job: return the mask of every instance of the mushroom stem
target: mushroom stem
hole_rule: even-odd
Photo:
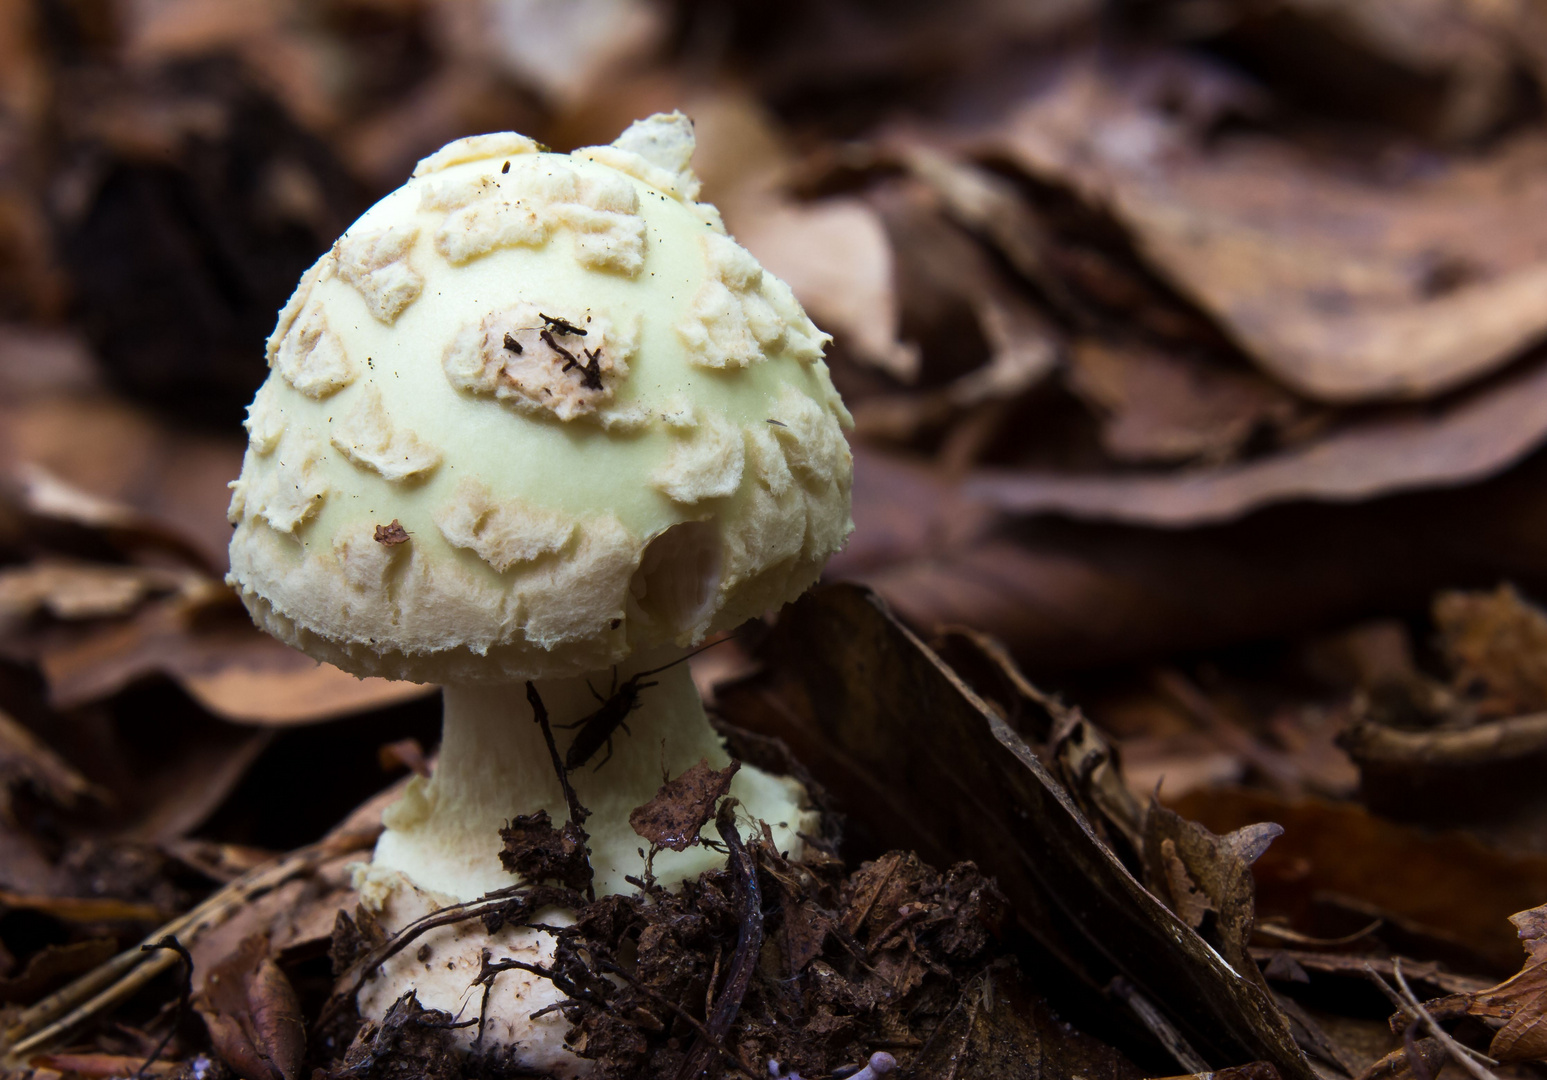
[[[400,871],[423,888],[463,901],[514,883],[499,861],[499,831],[513,816],[546,810],[556,822],[569,816],[561,787],[521,683],[445,686],[443,740],[435,772],[428,781],[416,779],[383,817],[387,828],[377,845],[374,866]],[[580,800],[592,813],[586,822],[598,894],[631,891],[625,878],[644,874],[643,842],[628,825],[629,812],[654,796],[665,778],[677,775],[704,758],[717,769],[730,760],[707,719],[687,664],[680,662],[642,680],[637,706],[612,733],[612,757],[605,746],[570,774]],[[536,680],[562,755],[582,733],[609,694],[635,673],[663,667],[686,653],[672,648],[635,655],[618,668],[582,678]],[[751,816],[768,822],[781,849],[801,849],[798,832],[812,829],[811,812],[801,809],[801,790],[796,782],[744,766],[733,781],[731,791]],[[701,846],[682,852],[662,851],[654,860],[653,873],[667,886],[721,864],[723,857]]]

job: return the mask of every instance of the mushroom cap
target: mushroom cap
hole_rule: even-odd
[[[249,445],[231,502],[230,581],[260,626],[285,642],[357,674],[442,683],[560,677],[603,669],[641,648],[692,642],[798,597],[847,538],[852,460],[841,429],[851,423],[820,356],[826,342],[787,287],[726,235],[714,207],[696,201],[691,123],[675,113],[637,122],[612,145],[553,155],[513,132],[463,138],[422,161],[410,180],[367,211],[303,277],[267,344],[271,373],[248,410]]]

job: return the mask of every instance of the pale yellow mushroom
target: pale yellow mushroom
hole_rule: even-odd
[[[358,876],[363,898],[396,927],[426,910],[515,883],[499,861],[499,829],[514,816],[546,809],[556,822],[568,816],[560,786],[523,689],[533,679],[556,726],[585,719],[619,678],[669,663],[709,635],[795,599],[849,534],[850,455],[841,429],[851,422],[820,358],[826,341],[787,288],[726,234],[713,206],[695,202],[691,124],[675,113],[637,122],[612,145],[553,155],[513,132],[462,139],[424,160],[406,184],[377,203],[304,276],[269,342],[270,377],[250,407],[250,447],[233,491],[230,577],[258,625],[283,641],[355,673],[443,685],[444,733],[437,769],[388,811],[372,865]],[[604,767],[592,762],[570,774],[585,806],[597,891],[625,891],[645,867],[627,814],[701,757],[720,767],[729,759],[707,721],[685,663],[653,675]],[[508,930],[490,940],[476,924],[436,931],[398,957],[362,994],[362,1012],[378,1016],[410,985],[425,1006],[476,1016],[479,951],[545,956],[542,934]],[[499,977],[483,1046],[513,1047],[524,1065],[579,1076],[586,1064],[562,1046],[563,1018],[525,1019],[556,992],[513,971]],[[798,855],[814,817],[797,783],[743,766],[730,788],[749,816],[767,823],[778,846]],[[668,886],[718,864],[719,855],[694,847],[657,856],[653,872]],[[555,728],[561,753],[578,730]]]

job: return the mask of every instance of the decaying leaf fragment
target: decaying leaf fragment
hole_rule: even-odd
[[[1510,916],[1528,957],[1523,969],[1516,975],[1498,985],[1471,995],[1464,1002],[1466,1013],[1486,1020],[1503,1021],[1487,1050],[1490,1057],[1507,1062],[1547,1060],[1547,904]]]
[[[740,761],[733,760],[724,769],[714,770],[705,758],[663,784],[656,796],[630,813],[629,822],[634,831],[658,848],[682,851],[700,842],[700,830],[714,817],[716,803],[728,793],[731,780],[740,767]]]
[[[1259,429],[1284,429],[1302,416],[1303,408],[1293,396],[1257,372],[1220,365],[1123,342],[1110,342],[1092,338],[1079,341],[1071,351],[1066,384],[1102,416],[1101,437],[1104,450],[1118,462],[1224,461],[1234,457]]]
[[[203,1017],[217,1052],[242,1076],[255,1080],[297,1080],[305,1049],[306,1025],[292,984],[270,956],[267,936],[255,935],[245,940],[238,950],[208,974],[204,991],[193,1000],[196,1008]]]
[[[1250,867],[1284,829],[1273,823],[1252,824],[1220,837],[1157,803],[1152,803],[1145,816],[1144,856],[1151,889],[1171,906],[1187,925],[1199,930],[1208,911],[1215,914],[1215,922],[1205,936],[1243,978],[1259,982],[1259,969],[1248,951],[1254,922],[1255,887]]]

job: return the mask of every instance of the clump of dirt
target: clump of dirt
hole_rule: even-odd
[[[323,1074],[326,1080],[459,1080],[462,1074],[462,1060],[455,1047],[452,1035],[453,1018],[445,1012],[424,1009],[411,990],[393,1004],[379,1023],[368,1023],[361,1028],[342,1060]]]
[[[971,863],[958,863],[942,874],[910,853],[892,852],[847,874],[836,860],[797,864],[782,857],[766,834],[747,843],[744,852],[756,881],[756,909],[738,875],[735,846],[729,868],[704,874],[675,893],[659,890],[600,898],[578,910],[576,924],[559,932],[554,981],[571,996],[563,1011],[574,1025],[569,1043],[582,1056],[595,1060],[597,1080],[657,1080],[676,1076],[694,1049],[707,1054],[715,1074],[733,1067],[766,1076],[770,1060],[803,1075],[824,1075],[847,1065],[859,1066],[875,1050],[889,1050],[905,1065],[957,1003],[965,985],[991,961],[1008,906],[994,884]],[[724,1033],[713,1030],[742,968],[751,973]],[[747,932],[761,917],[760,933]]]

